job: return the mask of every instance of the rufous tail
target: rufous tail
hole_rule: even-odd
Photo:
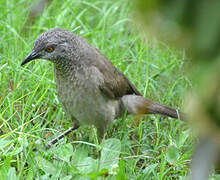
[[[122,97],[122,103],[125,111],[127,111],[127,113],[132,115],[149,114],[160,114],[169,117],[184,120],[184,116],[186,116],[181,112],[174,108],[163,105],[152,100],[141,96],[133,95],[126,95]]]

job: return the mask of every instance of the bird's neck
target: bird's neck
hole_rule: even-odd
[[[79,63],[75,63],[71,62],[72,63],[60,64],[54,63],[54,70],[55,78],[58,79],[65,81],[67,81],[67,82],[71,80],[74,80],[76,77],[77,71],[81,71],[79,70],[84,69],[84,65]]]
[[[54,67],[55,78],[56,77],[62,78],[66,78],[72,75],[70,74],[74,72],[74,67],[71,66],[73,65],[61,64],[56,64],[55,62]]]

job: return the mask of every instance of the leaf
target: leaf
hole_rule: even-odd
[[[166,160],[171,164],[176,164],[180,156],[179,153],[178,149],[175,145],[171,145],[167,148],[166,153]]]
[[[101,171],[97,172],[94,171],[88,174],[88,176],[92,179],[97,179],[99,177],[103,177],[104,178],[108,177],[109,174],[107,169],[102,169]]]
[[[52,177],[51,179],[49,174],[46,174],[39,177],[41,178],[38,179],[43,180],[47,180],[52,179]]]
[[[189,130],[185,130],[187,131],[184,131],[181,133],[180,134],[177,141],[177,147],[180,148],[183,146],[186,140],[189,136],[190,135],[190,131]]]
[[[23,151],[23,146],[20,146],[20,147],[11,152],[8,153],[8,155],[16,155]]]
[[[97,171],[98,166],[97,162],[98,161],[90,157],[85,158],[83,161],[80,162],[82,163],[78,164],[81,166],[77,168],[84,174],[88,174],[92,172],[93,171]]]
[[[152,164],[148,166],[143,170],[143,174],[142,179],[152,179],[150,178],[154,175],[151,173],[155,170],[158,165],[157,162],[156,164]]]
[[[8,172],[7,175],[7,179],[12,180],[18,180],[18,177],[16,175],[16,171],[14,167],[10,167]]]
[[[100,162],[101,160],[101,166],[100,164],[101,169],[110,169],[116,164],[118,164],[118,160],[113,160],[116,159],[119,157],[121,150],[121,145],[120,140],[116,139],[111,138],[113,139],[108,139],[106,140],[102,150],[101,153],[101,157]]]
[[[67,162],[71,161],[70,160],[70,158],[73,154],[73,148],[71,144],[65,144],[60,146],[55,150],[54,154],[59,158]]]
[[[82,164],[82,161],[86,158],[88,157],[88,153],[87,146],[83,145],[81,145],[81,144],[77,146],[75,152],[73,152],[72,157],[72,164],[75,165]]]
[[[41,170],[42,170],[46,173],[51,174],[53,175],[57,173],[58,170],[57,169],[54,165],[47,160],[40,156],[38,156],[34,159],[37,161],[37,164]]]
[[[74,178],[70,175],[67,176],[62,178],[62,180],[70,180]]]
[[[21,136],[21,142],[23,146],[23,147],[27,148],[29,145],[27,138],[25,136]]]
[[[11,141],[9,140],[5,140],[5,138],[1,138],[3,139],[0,139],[0,150],[4,153],[5,152],[4,149],[7,145],[9,145]]]

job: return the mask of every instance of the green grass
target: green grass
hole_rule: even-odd
[[[45,150],[45,143],[72,125],[67,115],[65,115],[57,99],[53,75],[52,64],[42,60],[37,60],[24,67],[20,66],[21,62],[31,51],[35,38],[42,32],[53,27],[58,27],[73,31],[86,38],[106,56],[111,60],[113,64],[123,72],[144,95],[167,105],[183,109],[184,95],[187,89],[191,88],[191,82],[187,77],[184,68],[186,62],[184,52],[176,50],[156,40],[149,43],[149,37],[143,37],[143,30],[139,29],[132,18],[132,3],[127,0],[89,0],[64,1],[56,0],[52,1],[42,14],[31,23],[28,15],[31,8],[31,1],[25,0],[18,1],[14,0],[9,1],[3,0],[0,4],[0,93],[0,179],[103,179],[155,179],[184,179],[189,171],[193,139],[187,125],[181,121],[156,115],[145,116],[141,118],[131,117],[116,120],[108,130],[105,141],[101,144],[97,144],[95,128],[85,126],[61,140],[57,145],[49,150]]]

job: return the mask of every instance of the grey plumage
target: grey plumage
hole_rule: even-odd
[[[121,116],[127,108],[129,114],[146,114],[155,113],[177,118],[178,116],[176,109],[165,106],[148,99],[142,97],[140,93],[128,79],[104,56],[94,47],[89,44],[85,39],[71,32],[57,28],[53,28],[38,36],[35,42],[32,52],[22,63],[22,65],[34,59],[39,58],[46,59],[54,63],[55,79],[58,97],[65,111],[71,116],[74,123],[77,127],[81,124],[92,124],[96,126],[98,131],[99,137],[102,137],[106,131],[109,124],[115,119]]]

